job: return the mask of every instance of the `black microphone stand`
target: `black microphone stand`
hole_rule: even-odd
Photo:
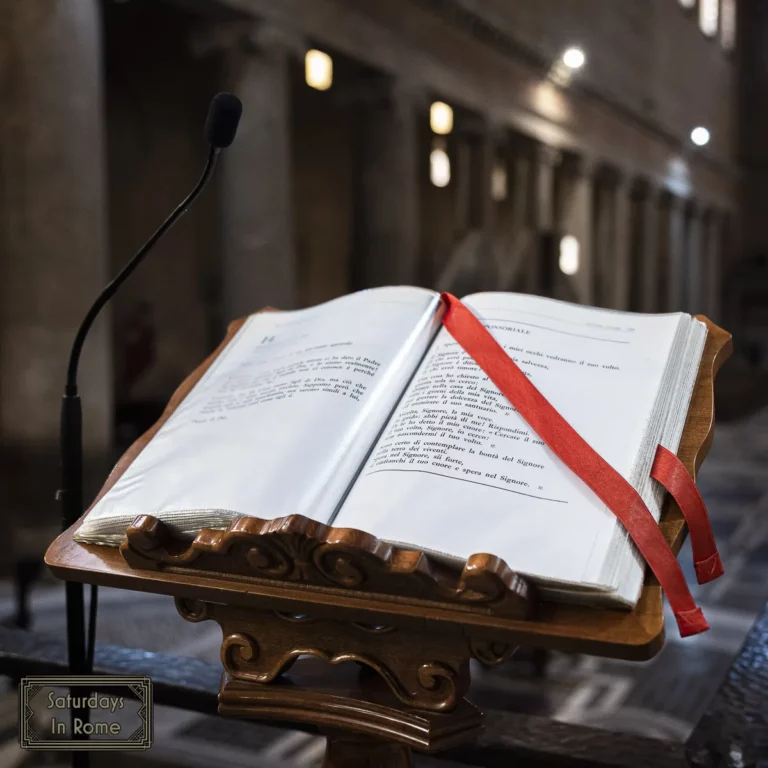
[[[211,146],[205,168],[196,186],[102,292],[88,311],[77,333],[70,354],[61,411],[60,434],[61,466],[61,488],[56,495],[62,506],[62,526],[64,531],[75,523],[83,511],[83,484],[82,409],[77,384],[78,367],[82,350],[88,333],[100,312],[161,237],[176,223],[203,189],[214,171],[220,150],[218,146]],[[98,588],[92,584],[90,604],[87,648],[85,638],[84,586],[77,582],[66,582],[66,607],[69,672],[73,675],[87,675],[92,673],[94,655]],[[77,768],[87,768],[88,756],[86,752],[73,751],[73,765]],[[73,710],[73,728],[75,714]]]

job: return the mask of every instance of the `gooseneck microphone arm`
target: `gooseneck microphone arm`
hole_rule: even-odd
[[[116,293],[122,284],[135,270],[154,246],[174,225],[188,209],[204,188],[215,170],[220,148],[212,146],[209,151],[208,159],[204,170],[196,186],[109,284],[104,289],[89,310],[81,324],[72,347],[67,370],[66,390],[67,394],[77,394],[77,375],[80,356],[87,335],[93,323],[103,308]]]
[[[205,126],[205,135],[210,148],[205,168],[195,187],[99,295],[85,316],[78,330],[70,353],[61,412],[60,437],[61,463],[61,487],[56,496],[62,506],[62,526],[65,530],[75,523],[83,512],[82,433],[82,410],[77,384],[80,357],[89,331],[101,311],[156,244],[184,214],[202,191],[213,174],[221,149],[228,147],[234,139],[242,112],[242,104],[235,96],[221,92],[212,100]],[[79,675],[90,674],[93,666],[98,588],[92,584],[88,633],[88,645],[86,649],[83,583],[67,581],[66,586],[66,601],[69,674]],[[85,768],[88,762],[88,752],[73,751],[73,765]],[[87,710],[80,715],[88,716]]]

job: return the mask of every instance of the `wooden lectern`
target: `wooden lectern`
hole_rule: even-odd
[[[482,729],[482,715],[465,697],[470,683],[469,662],[472,658],[489,665],[503,663],[520,644],[632,660],[648,659],[662,648],[664,633],[661,589],[649,573],[640,600],[633,611],[603,610],[537,601],[534,589],[493,555],[475,554],[460,573],[420,552],[397,549],[363,532],[329,527],[297,515],[269,521],[245,517],[234,521],[227,530],[203,530],[192,542],[175,540],[161,521],[142,515],[133,522],[120,549],[76,543],[72,537],[80,522],[59,536],[46,553],[46,562],[58,578],[175,596],[178,612],[189,621],[215,620],[223,630],[221,657],[224,669],[219,696],[219,713],[228,716],[315,724],[328,738],[324,768],[404,768],[411,765],[411,749],[433,753],[473,739]],[[713,387],[716,371],[731,352],[731,335],[700,316],[710,329],[678,455],[693,477],[712,443],[714,420]],[[683,516],[670,496],[659,526],[675,553],[686,536]],[[148,441],[158,425],[131,448],[110,477],[113,483]],[[212,357],[185,382],[169,404],[165,419],[211,363]],[[325,659],[324,674],[311,673],[291,666],[303,655]]]

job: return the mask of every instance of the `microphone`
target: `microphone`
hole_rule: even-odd
[[[78,370],[81,353],[88,333],[99,313],[162,237],[188,209],[202,191],[213,174],[220,151],[230,145],[234,139],[242,112],[242,104],[238,98],[229,93],[219,93],[212,100],[205,126],[205,137],[210,147],[207,162],[200,178],[195,187],[99,295],[85,316],[77,332],[69,357],[60,421],[61,487],[55,496],[62,506],[62,529],[65,530],[76,522],[82,512],[83,479],[82,474],[82,411],[77,385]],[[75,675],[90,674],[93,664],[97,603],[97,586],[92,584],[88,631],[88,644],[86,649],[83,583],[66,581],[66,605],[69,673]],[[87,753],[73,750],[73,760],[76,765],[87,765]]]
[[[228,147],[234,139],[242,112],[242,104],[238,98],[228,93],[219,93],[213,99],[211,103],[205,126],[205,136],[208,143],[213,147],[220,149]]]

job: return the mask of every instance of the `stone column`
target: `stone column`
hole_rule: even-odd
[[[533,144],[530,148],[530,152],[522,155],[529,170],[527,193],[520,189],[528,197],[530,213],[527,221],[537,242],[534,251],[537,257],[532,259],[528,271],[527,290],[534,294],[541,294],[550,291],[553,265],[549,263],[552,254],[543,252],[539,245],[542,237],[555,237],[556,186],[555,181],[556,170],[562,161],[562,155],[559,150],[540,144]],[[516,180],[515,194],[519,190]]]
[[[472,227],[472,207],[471,202],[474,191],[473,166],[473,155],[472,148],[469,138],[461,132],[454,130],[454,134],[450,137],[432,137],[433,144],[444,144],[446,151],[449,143],[446,138],[453,140],[455,162],[452,160],[451,184],[455,184],[454,201],[455,211],[454,216],[455,230],[461,238],[466,235]]]
[[[627,310],[629,306],[631,272],[632,240],[630,231],[632,199],[632,180],[627,173],[611,168],[602,168],[595,180],[595,195],[594,270],[593,278],[594,293],[593,300],[595,304],[602,307]]]
[[[544,232],[552,231],[555,227],[556,213],[556,195],[555,174],[563,159],[562,154],[559,150],[545,145],[537,145],[534,152],[535,174],[535,193],[534,216],[537,228]]]
[[[683,292],[684,298],[682,307],[685,311],[695,314],[702,312],[704,305],[703,287],[704,281],[703,271],[705,267],[703,228],[701,210],[694,206],[689,206],[686,217],[685,252],[683,264]]]
[[[597,306],[610,308],[612,306],[615,259],[615,207],[614,190],[615,178],[611,169],[600,166],[594,176],[593,209],[594,230],[593,235],[593,302]]]
[[[660,266],[660,300],[663,302],[658,311],[679,311],[683,310],[684,294],[684,285],[683,278],[685,251],[685,223],[684,200],[673,195],[666,195],[663,202],[664,214],[664,234],[661,251],[662,257],[662,262]]]
[[[536,185],[537,181],[536,172],[536,147],[520,136],[515,138],[511,151],[511,160],[509,164],[508,194],[511,201],[511,229],[514,234],[536,224]]]
[[[495,239],[494,254],[496,268],[497,290],[530,292],[533,281],[537,279],[538,253],[535,225],[535,200],[534,145],[523,136],[506,136],[503,140],[500,135],[496,161],[504,164],[507,177],[506,198],[494,201],[495,215],[494,235]]]
[[[478,279],[481,290],[490,291],[496,289],[496,265],[493,251],[495,227],[495,204],[492,198],[492,170],[499,138],[496,128],[488,120],[483,120],[478,134],[474,141],[473,162],[469,203],[469,228],[480,233],[480,258]]]
[[[223,246],[222,255],[223,268],[222,283],[224,320],[228,322],[265,306],[287,309],[296,307],[297,287],[293,210],[291,197],[289,57],[295,45],[274,29],[260,27],[227,54],[226,86],[243,101],[243,113],[236,141],[221,156],[221,173]]]
[[[556,215],[557,230],[560,235],[573,235],[579,243],[579,265],[576,274],[561,277],[569,287],[570,299],[590,306],[595,300],[595,273],[593,219],[594,177],[595,167],[592,159],[584,156],[570,158],[564,165],[558,187]]]
[[[388,285],[411,285],[417,281],[420,238],[419,149],[418,145],[420,112],[423,108],[419,94],[400,83],[392,83],[384,95],[365,108],[364,122],[362,186],[362,223],[361,288]]]
[[[46,521],[56,527],[59,512],[53,498],[58,482],[58,454],[59,412],[69,350],[83,316],[108,278],[104,160],[101,30],[97,0],[69,0],[65,2],[0,0],[0,91],[4,97],[0,128],[0,439],[2,443],[3,510],[35,527]],[[109,322],[106,315],[97,322],[85,346],[79,380],[83,404],[85,462],[106,453],[111,443],[112,391]],[[41,553],[45,545],[44,537],[33,546]]]
[[[639,192],[635,203],[637,207],[639,241],[637,245],[636,253],[639,260],[639,269],[635,271],[641,281],[638,287],[639,305],[636,309],[643,312],[656,312],[661,310],[662,306],[659,293],[659,263],[660,259],[659,226],[659,201],[657,191],[647,183]]]
[[[630,310],[630,289],[635,270],[633,270],[633,255],[637,252],[633,248],[631,224],[632,208],[633,181],[629,174],[623,172],[619,174],[613,189],[613,261],[612,289],[609,306],[619,310]]]
[[[722,257],[723,233],[722,229],[723,219],[717,210],[710,208],[705,215],[704,222],[705,232],[703,246],[704,259],[703,264],[703,279],[701,308],[697,311],[704,313],[715,323],[721,322],[722,282],[723,267]]]

